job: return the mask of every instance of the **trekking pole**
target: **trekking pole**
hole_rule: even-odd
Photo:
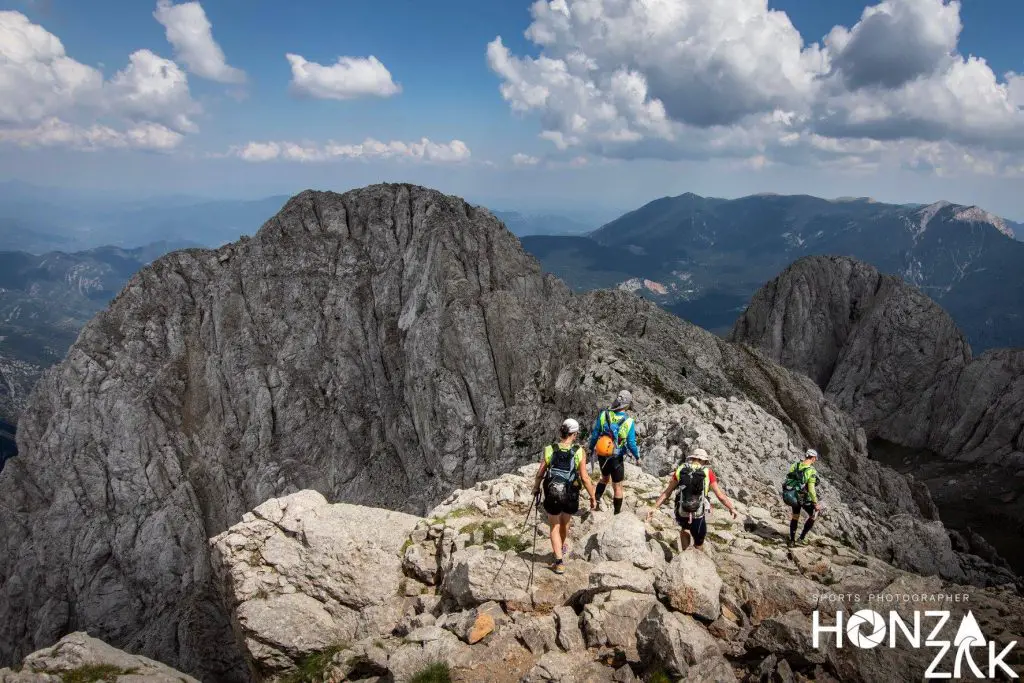
[[[536,512],[534,522],[533,546],[531,553],[531,560],[530,575],[527,590],[528,595],[532,587],[536,557],[536,551],[537,529],[539,522],[540,495],[538,494],[535,500],[534,508]],[[532,602],[532,595],[531,597],[531,604]]]

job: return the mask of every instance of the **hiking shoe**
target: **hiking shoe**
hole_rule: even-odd
[[[556,574],[561,575],[565,573],[565,566],[563,561],[559,560],[552,563],[551,568],[552,572]]]

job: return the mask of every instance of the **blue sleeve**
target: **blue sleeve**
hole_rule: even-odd
[[[630,425],[630,429],[627,438],[627,447],[635,458],[639,459],[640,456],[636,440],[635,427],[635,421]]]
[[[600,421],[600,414],[595,421],[590,434],[589,444],[588,451],[592,452],[594,448],[599,437]]]

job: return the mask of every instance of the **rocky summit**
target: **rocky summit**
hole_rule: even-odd
[[[491,213],[431,190],[405,185],[379,185],[343,194],[306,192],[294,198],[253,237],[213,250],[186,250],[163,257],[134,276],[114,302],[87,325],[65,360],[39,381],[17,426],[19,453],[0,474],[3,550],[0,554],[0,664],[10,664],[76,630],[210,681],[247,681],[251,671],[286,671],[297,656],[334,641],[355,643],[392,619],[391,580],[367,581],[363,574],[394,576],[393,543],[425,512],[451,494],[533,462],[567,414],[589,422],[620,388],[632,389],[646,469],[663,475],[693,443],[705,443],[738,500],[761,498],[751,534],[774,517],[767,506],[789,463],[807,446],[818,448],[832,524],[821,529],[866,558],[957,582],[994,586],[1013,580],[1005,570],[953,549],[926,488],[868,459],[865,432],[806,376],[785,369],[751,348],[728,343],[623,291],[576,296],[541,269]],[[502,608],[486,614],[497,623],[530,593],[488,579],[494,548],[448,546],[458,564],[431,564],[440,551],[415,539],[402,567],[421,582],[440,581],[462,609],[477,609],[481,590]],[[548,624],[572,623],[566,606],[620,614],[625,621],[581,626],[580,634],[593,648],[624,639],[627,651],[644,646],[631,620],[646,621],[654,604],[620,587],[584,602],[558,593],[530,652],[547,648]],[[619,520],[599,540],[589,561],[624,562],[651,573],[662,563],[641,525]],[[331,503],[392,509],[391,531],[338,530],[330,515],[377,516],[348,507],[293,519],[279,500],[294,494],[312,511]],[[458,647],[427,617],[402,637],[425,648]],[[682,630],[668,637],[646,629],[643,642],[681,642],[693,623],[658,615]],[[321,560],[345,548],[360,565],[337,573]],[[536,675],[563,676],[568,660],[553,650]],[[326,629],[317,639],[289,635],[293,625],[309,622]],[[281,566],[275,590],[266,589],[268,556]],[[238,637],[262,624],[277,634]],[[553,641],[578,642],[569,627]],[[467,630],[487,630],[481,612]],[[706,594],[696,618],[713,609]],[[692,599],[668,588],[678,605]],[[451,536],[443,524],[426,532]],[[234,556],[231,543],[253,550]],[[387,652],[389,671],[402,662]]]
[[[547,524],[531,510],[535,464],[453,493],[423,519],[381,509],[329,503],[316,491],[304,491],[266,502],[211,542],[218,586],[231,610],[233,627],[255,681],[324,680],[410,681],[429,668],[442,666],[453,681],[542,682],[614,682],[648,680],[655,674],[691,681],[919,681],[938,651],[915,649],[900,639],[894,647],[836,646],[835,635],[823,634],[818,648],[813,645],[813,620],[830,627],[860,609],[897,613],[911,625],[914,610],[949,609],[953,616],[934,640],[953,639],[967,612],[1000,653],[1024,634],[1024,600],[1011,586],[979,588],[910,573],[856,550],[843,532],[851,509],[837,500],[808,545],[786,548],[788,510],[769,487],[736,477],[741,455],[721,456],[720,480],[739,497],[735,521],[720,506],[713,510],[705,549],[680,551],[677,527],[667,505],[646,525],[644,519],[664,482],[628,465],[627,508],[618,516],[606,510],[584,514],[574,520],[564,576],[551,573]],[[1011,672],[1023,671],[1024,658],[1012,646],[1003,661]],[[971,660],[988,669],[987,651]],[[953,670],[951,655],[935,671]]]

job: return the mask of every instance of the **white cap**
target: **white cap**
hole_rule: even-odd
[[[575,419],[569,418],[562,423],[561,427],[563,432],[569,434],[578,433],[580,429],[579,423]]]
[[[811,448],[807,449],[805,453],[805,457],[810,458],[819,458],[819,453],[814,449]]]
[[[688,459],[693,459],[700,460],[706,462],[710,462],[710,458],[708,454],[705,449],[700,448],[696,448],[688,457]]]

